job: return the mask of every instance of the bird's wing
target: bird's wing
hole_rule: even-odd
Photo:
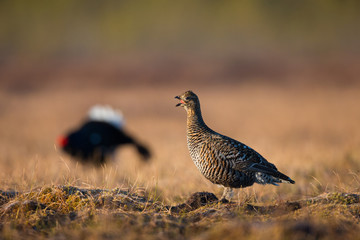
[[[227,160],[225,161],[230,161],[233,168],[240,171],[249,171],[262,172],[270,174],[274,172],[277,172],[277,168],[258,153],[256,151],[244,144],[231,138],[218,134],[213,136],[214,141],[217,149],[220,149],[221,154],[218,154]]]
[[[274,164],[269,162],[257,152],[244,144],[233,139],[219,134],[214,134],[212,138],[215,145],[215,149],[219,149],[217,155],[220,160],[228,162],[231,168],[240,171],[247,171],[261,173],[269,175],[286,181],[292,183],[296,183],[284,174],[278,171]]]

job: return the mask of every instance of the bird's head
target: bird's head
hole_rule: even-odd
[[[177,104],[176,107],[180,106],[185,108],[186,111],[190,109],[194,109],[198,107],[199,107],[199,100],[196,94],[190,90],[180,95],[175,97],[177,99],[181,102]]]

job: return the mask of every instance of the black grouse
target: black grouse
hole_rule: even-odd
[[[67,153],[84,163],[89,163],[98,166],[105,164],[108,158],[115,153],[116,148],[126,144],[130,144],[134,146],[144,161],[147,161],[151,155],[147,147],[141,144],[127,133],[123,129],[124,122],[122,114],[120,112],[116,111],[109,107],[96,105],[90,109],[88,119],[78,128],[70,132],[64,136],[60,136],[58,139],[58,145]]]
[[[192,91],[188,91],[183,94],[174,98],[181,101],[176,106],[184,107],[187,113],[187,143],[191,158],[200,172],[209,180],[213,183],[223,185],[225,188],[221,201],[226,202],[230,201],[233,194],[233,188],[242,188],[250,186],[255,183],[262,184],[270,184],[277,185],[282,182],[294,184],[294,181],[284,174],[277,170],[274,164],[269,162],[257,152],[244,144],[229,137],[220,134],[214,131],[207,126],[202,118],[199,99]]]

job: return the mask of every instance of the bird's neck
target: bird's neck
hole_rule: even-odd
[[[196,133],[200,131],[208,131],[209,129],[205,123],[202,117],[201,111],[199,106],[197,107],[187,109],[187,130],[188,134]]]

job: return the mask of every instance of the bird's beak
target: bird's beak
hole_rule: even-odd
[[[175,99],[177,99],[181,101],[181,98],[179,96],[175,96]],[[178,103],[177,105],[176,103],[176,107],[181,106],[182,103]]]

